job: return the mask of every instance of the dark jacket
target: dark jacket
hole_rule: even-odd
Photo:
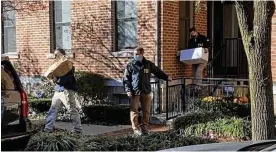
[[[150,82],[151,74],[153,74],[160,79],[167,80],[168,80],[168,75],[166,74],[158,67],[153,63],[143,58],[142,62],[137,61],[133,60],[130,62],[128,64],[125,70],[123,81],[126,93],[127,92],[131,92],[135,95],[148,94],[151,92],[151,86]]]
[[[72,90],[76,91],[77,90],[77,86],[76,79],[74,75],[75,71],[75,70],[74,66],[66,75],[59,77],[57,77],[57,79],[55,83],[59,85],[64,87],[65,89]]]
[[[196,38],[192,38],[189,40],[188,49],[200,47],[207,48],[211,47],[210,46],[209,40],[206,36],[199,34],[201,33],[198,33],[198,37]]]

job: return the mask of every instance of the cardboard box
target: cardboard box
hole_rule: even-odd
[[[207,63],[208,61],[208,54],[210,53],[205,53],[205,52],[204,48],[200,47],[198,48],[191,49],[181,50],[180,55],[180,61],[185,63],[188,64],[194,64]]]
[[[70,61],[64,56],[65,57],[63,57],[49,67],[47,71],[45,72],[44,76],[50,79],[53,79],[53,76],[58,77],[66,75],[72,68],[73,67],[73,63]]]

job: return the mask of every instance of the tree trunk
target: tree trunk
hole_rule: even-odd
[[[274,111],[272,85],[271,58],[271,28],[272,16],[274,12],[275,6],[274,1],[254,1],[254,20],[250,22],[248,19],[249,7],[253,7],[248,5],[248,2],[242,2],[236,1],[236,8],[239,24],[244,46],[246,52],[249,68],[250,90],[251,105],[252,127],[252,140],[259,140],[274,139],[275,134]],[[254,27],[250,27],[251,24]]]

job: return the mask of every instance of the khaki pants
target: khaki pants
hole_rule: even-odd
[[[141,102],[142,112],[143,115],[141,128],[143,132],[144,131],[147,131],[147,126],[149,125],[150,117],[151,99],[151,98],[150,94],[144,94],[146,95],[136,96],[132,96],[131,99],[131,109],[130,116],[133,130],[139,130],[140,128],[140,126],[138,120],[138,114],[139,116],[138,107],[140,102]]]
[[[203,72],[205,65],[206,64],[193,64],[192,67],[192,77],[201,78],[203,78]],[[193,84],[201,84],[202,82],[202,80],[194,80],[193,78],[192,83]]]
[[[52,131],[54,126],[55,121],[57,116],[57,114],[61,107],[61,103],[63,103],[66,108],[66,109],[70,111],[71,117],[73,121],[73,126],[74,124],[73,130],[78,132],[82,132],[82,128],[81,123],[80,116],[77,110],[76,102],[74,96],[74,91],[70,90],[65,90],[62,92],[55,92],[55,93],[52,99],[52,103],[47,116],[46,117],[46,122],[45,129],[49,131]]]

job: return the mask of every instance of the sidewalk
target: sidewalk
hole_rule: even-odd
[[[129,125],[124,125],[112,126],[96,125],[86,124],[82,124],[83,130],[84,135],[98,135],[107,133],[111,132],[115,132],[117,131],[130,129],[132,127]],[[56,122],[55,125],[56,128],[62,129],[70,131],[72,128],[73,124],[70,122]]]
[[[131,126],[132,125],[124,125],[110,126],[98,125],[86,124],[82,124],[84,135],[90,135],[109,136],[107,137],[114,136],[118,136],[134,134],[133,133]],[[150,132],[160,132],[167,131],[168,129],[168,127],[166,125],[162,124],[157,124],[153,125],[150,125],[149,128]],[[61,129],[71,131],[73,124],[70,122],[61,122],[57,121],[56,123],[55,121],[55,127]],[[42,124],[45,122],[41,120],[32,120],[33,123],[37,123]]]

